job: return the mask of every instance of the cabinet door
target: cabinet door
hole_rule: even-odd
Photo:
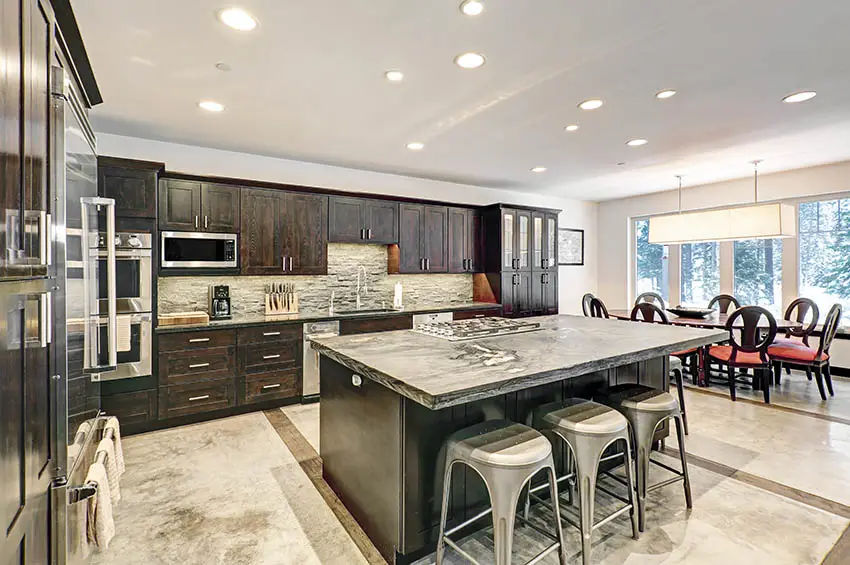
[[[202,189],[202,201],[203,230],[208,232],[229,233],[238,233],[240,226],[240,191],[239,187],[212,184],[203,184]]]
[[[531,269],[532,259],[532,230],[531,213],[527,211],[516,211],[516,227],[515,252],[517,269],[527,271]]]
[[[335,243],[362,243],[365,239],[367,201],[365,199],[333,196],[329,198],[329,241]]]
[[[101,160],[98,165],[98,193],[105,197],[114,199],[116,203],[116,217],[156,218],[157,171],[153,169],[147,169],[125,166],[106,164]]]
[[[501,294],[502,312],[504,317],[513,317],[517,315],[516,292],[516,273],[512,271],[504,271],[501,276]]]
[[[546,277],[545,281],[543,299],[543,314],[548,315],[553,315],[558,314],[559,309],[558,292],[558,274],[557,269],[553,269],[548,272],[544,273]]]
[[[544,213],[540,212],[533,212],[531,218],[532,233],[531,236],[531,266],[533,270],[538,270],[545,269],[545,258],[546,244],[545,240],[546,234],[546,226]]]
[[[159,228],[166,230],[193,231],[202,231],[201,218],[202,214],[201,205],[201,186],[199,182],[166,179],[160,181],[159,193]]]
[[[424,272],[424,256],[422,252],[422,237],[424,221],[425,207],[420,205],[402,203],[400,207],[399,236],[399,270],[403,273],[409,273]]]
[[[422,255],[426,260],[426,272],[448,272],[448,211],[447,207],[431,206],[425,206],[423,217],[422,250]]]
[[[517,269],[517,257],[515,252],[517,239],[516,234],[517,215],[515,211],[511,210],[503,209],[501,213],[502,233],[501,250],[502,248],[502,259],[501,270]]]
[[[515,295],[515,303],[518,316],[530,316],[534,314],[534,303],[533,288],[532,273],[528,271],[520,271],[516,273],[517,275],[517,281]]]
[[[558,227],[557,215],[547,213],[544,217],[544,250],[543,254],[544,260],[544,267],[549,270],[557,272],[558,265],[557,258],[557,249]]]
[[[364,207],[364,224],[367,230],[367,238],[370,243],[383,244],[396,244],[399,240],[399,204],[395,202],[384,201],[380,200],[369,200]]]
[[[547,273],[539,271],[534,271],[531,276],[531,300],[532,304],[531,309],[534,315],[542,315],[545,308],[545,299],[546,286],[545,281]]]
[[[241,192],[241,232],[240,239],[241,271],[243,275],[284,274],[284,268],[281,226],[282,202],[285,195],[279,191],[262,189],[246,189]]]
[[[483,215],[474,210],[468,210],[468,245],[469,249],[468,254],[469,259],[468,266],[470,271],[475,272],[484,272],[484,266],[485,249],[484,220]]]
[[[287,193],[283,205],[283,218],[281,227],[283,234],[283,255],[286,261],[285,270],[286,274],[318,275],[327,274],[328,226],[328,197],[324,196],[304,193]]]
[[[469,270],[468,262],[470,258],[470,236],[471,226],[469,225],[470,216],[467,209],[459,208],[448,208],[448,271],[451,273],[463,273]]]

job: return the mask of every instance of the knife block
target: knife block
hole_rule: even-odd
[[[269,316],[299,313],[299,297],[298,292],[291,292],[289,293],[265,293],[265,315]]]

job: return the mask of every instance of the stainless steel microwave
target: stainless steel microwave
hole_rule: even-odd
[[[166,268],[238,268],[237,234],[230,234],[195,232],[167,232],[161,232],[161,267]]]

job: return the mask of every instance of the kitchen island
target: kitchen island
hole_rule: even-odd
[[[319,339],[312,344],[321,354],[322,403],[320,425],[320,446],[324,477],[389,563],[409,563],[434,550],[438,533],[445,440],[454,431],[487,419],[508,419],[525,423],[534,406],[572,396],[590,397],[610,385],[634,381],[664,389],[668,387],[668,355],[673,352],[727,339],[727,332],[569,316],[524,319],[540,324],[540,330],[464,341],[451,341],[411,330]],[[461,523],[485,505],[488,498],[483,483],[469,471],[453,473],[449,525]]]

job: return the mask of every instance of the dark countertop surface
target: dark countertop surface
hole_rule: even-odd
[[[295,314],[272,316],[267,316],[260,314],[238,315],[228,320],[212,320],[207,324],[173,325],[156,327],[155,333],[162,334],[215,329],[232,329],[252,327],[275,324],[297,323],[352,319],[370,319],[385,318],[406,315],[485,309],[501,309],[501,305],[497,304],[476,302],[458,304],[437,304],[409,307],[402,310],[387,312],[371,312],[347,315],[336,315],[330,316],[326,310],[320,311],[305,311]]]
[[[676,351],[707,345],[728,339],[728,331],[562,315],[522,319],[541,323],[541,329],[531,332],[454,342],[409,330],[313,339],[313,348],[358,374],[371,379],[431,409],[440,409],[615,367],[664,356]]]

